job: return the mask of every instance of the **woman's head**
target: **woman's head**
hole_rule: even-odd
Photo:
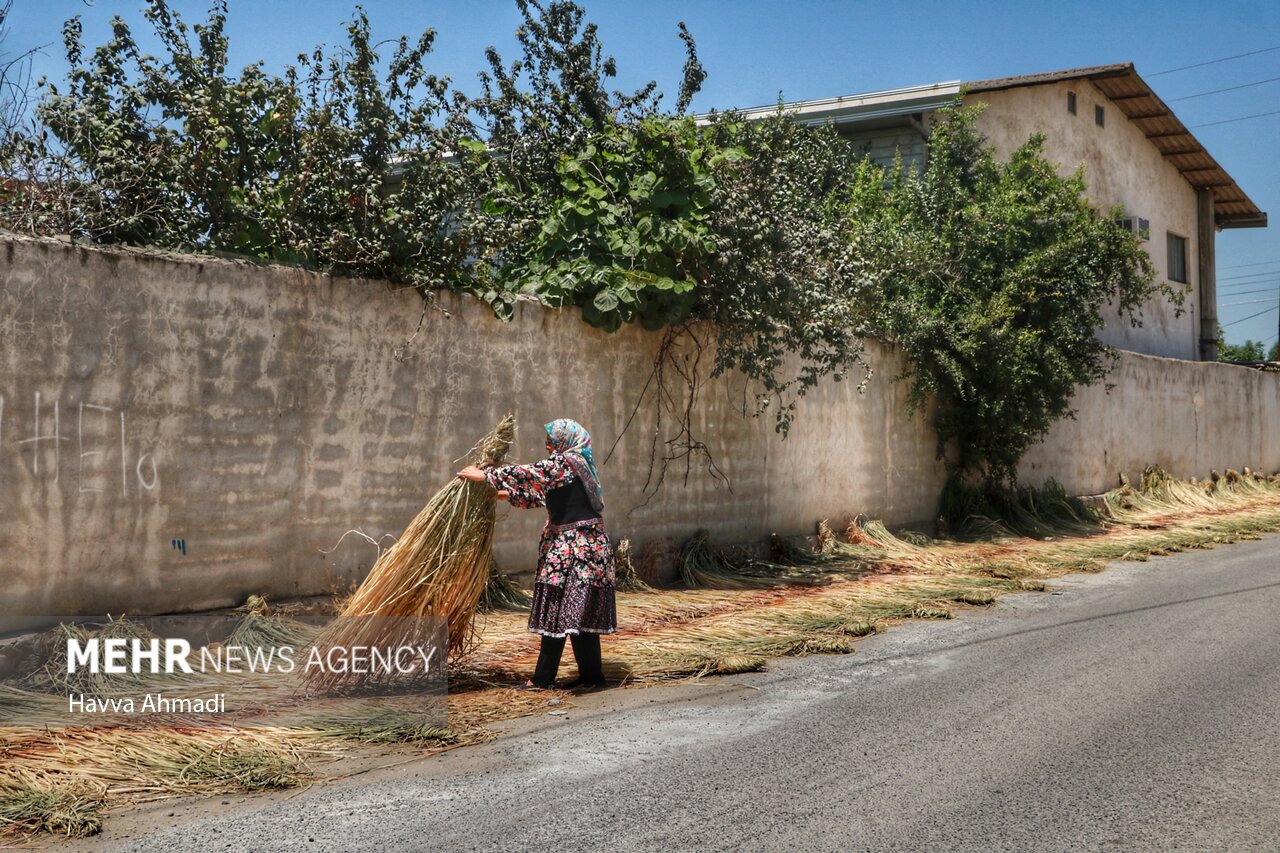
[[[549,453],[559,453],[564,455],[586,488],[593,507],[598,511],[603,510],[603,493],[594,461],[590,435],[582,425],[575,421],[561,418],[545,425],[547,436],[546,446]]]
[[[591,445],[590,435],[584,427],[574,420],[561,418],[544,425],[547,433],[547,448],[549,452],[564,453],[590,451]]]

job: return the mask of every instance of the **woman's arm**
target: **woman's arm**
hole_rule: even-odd
[[[458,473],[460,477],[477,482],[485,481],[511,504],[518,507],[529,508],[545,506],[545,492],[573,481],[574,475],[571,467],[562,455],[557,454],[545,460],[528,465],[515,465],[483,470],[471,466]]]

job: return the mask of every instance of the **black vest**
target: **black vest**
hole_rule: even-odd
[[[550,523],[554,525],[562,525],[601,517],[600,513],[593,509],[584,484],[580,478],[575,478],[572,483],[546,491],[546,502]]]

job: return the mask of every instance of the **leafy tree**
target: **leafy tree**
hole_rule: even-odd
[[[523,54],[509,66],[491,49],[481,96],[470,104],[476,117],[475,138],[460,143],[460,155],[474,201],[460,206],[459,227],[476,256],[474,289],[505,319],[519,294],[533,296],[549,306],[580,305],[585,321],[611,331],[631,321],[652,329],[712,320],[715,373],[736,369],[760,384],[760,410],[776,399],[778,428],[785,432],[794,413],[795,398],[826,375],[840,376],[862,358],[858,319],[847,274],[847,225],[840,202],[855,169],[869,175],[851,146],[830,130],[801,128],[781,115],[762,123],[746,123],[729,114],[700,125],[682,114],[706,77],[690,32],[679,26],[687,53],[674,115],[660,112],[661,94],[652,82],[629,94],[608,91],[607,82],[617,71],[579,7],[571,3],[518,2],[525,21],[518,34]]]
[[[863,357],[864,339],[873,333],[872,317],[867,309],[874,278],[867,276],[853,237],[860,225],[851,213],[852,199],[884,184],[884,174],[831,127],[807,128],[780,113],[761,121],[746,123],[731,114],[711,119],[714,138],[721,151],[742,153],[740,162],[725,171],[715,187],[710,221],[719,249],[708,262],[700,294],[700,317],[710,321],[717,331],[714,373],[737,370],[759,382],[758,411],[774,404],[777,429],[785,434],[796,414],[797,399],[824,377],[842,380],[853,368],[865,383],[870,369]]]
[[[1257,362],[1266,360],[1266,352],[1264,342],[1248,339],[1242,344],[1223,344],[1219,351],[1219,360],[1229,362]]]
[[[128,26],[118,16],[112,20],[112,38],[86,56],[79,18],[68,20],[63,33],[70,71],[64,86],[46,85],[38,110],[38,132],[10,138],[4,148],[7,172],[25,177],[31,192],[6,200],[9,225],[38,232],[68,233],[101,242],[238,253],[438,286],[451,282],[464,254],[441,226],[452,207],[456,172],[444,165],[445,136],[436,120],[451,114],[446,81],[426,73],[424,63],[432,48],[434,32],[398,40],[383,75],[363,10],[347,26],[347,48],[328,57],[318,48],[280,76],[268,75],[258,62],[233,75],[229,72],[225,0],[216,1],[204,23],[190,27],[161,0],[149,0],[145,14],[164,48],[164,58],[142,55]],[[416,153],[409,163],[398,160],[406,149]],[[389,187],[387,177],[395,169],[400,179]]]
[[[1077,387],[1103,380],[1116,355],[1096,338],[1108,306],[1138,326],[1140,306],[1153,294],[1153,267],[1138,243],[1114,223],[1112,214],[1090,208],[1081,171],[1065,177],[1041,153],[1044,137],[1036,135],[1001,163],[973,126],[979,108],[957,107],[944,114],[931,130],[928,167],[921,176],[899,176],[886,185],[865,184],[849,213],[857,223],[853,240],[865,275],[876,280],[875,333],[901,348],[913,409],[932,402],[941,451],[945,447],[954,490],[976,485],[989,492],[1016,481],[1016,467],[1026,450],[1041,438],[1055,419],[1071,415],[1070,401]]]
[[[1217,328],[1217,342],[1218,360],[1222,362],[1258,362],[1270,359],[1276,359],[1276,351],[1280,344],[1273,348],[1269,357],[1265,346],[1265,342],[1248,339],[1242,344],[1228,344],[1225,340],[1224,331],[1220,323]]]
[[[610,92],[608,82],[618,72],[613,58],[605,55],[595,25],[586,22],[584,11],[573,3],[516,0],[524,22],[517,33],[522,55],[508,66],[492,47],[487,52],[488,70],[480,75],[482,93],[467,104],[474,124],[456,148],[468,197],[459,204],[455,227],[473,254],[471,287],[505,320],[518,294],[532,295],[550,306],[582,305],[587,322],[612,330],[629,321],[641,321],[653,329],[686,317],[693,303],[690,271],[696,256],[712,250],[704,224],[706,189],[712,179],[698,131],[691,120],[663,113],[656,81],[632,93]],[[689,53],[676,107],[683,112],[705,77],[691,35],[679,25]],[[684,193],[683,205],[673,196]]]

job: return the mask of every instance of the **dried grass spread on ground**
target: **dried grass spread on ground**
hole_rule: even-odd
[[[1106,495],[1095,513],[1057,501],[1030,504],[1013,526],[1035,536],[1019,535],[990,522],[983,538],[968,542],[931,540],[916,534],[893,534],[876,521],[855,520],[837,537],[824,523],[819,531],[821,552],[802,552],[778,542],[773,562],[741,556],[696,536],[685,549],[683,572],[699,588],[653,591],[637,580],[618,596],[620,632],[605,642],[606,672],[617,681],[636,683],[757,670],[772,657],[853,651],[855,639],[912,618],[950,618],[957,608],[989,605],[1004,593],[1044,589],[1044,581],[1070,572],[1099,571],[1109,560],[1137,560],[1194,548],[1208,548],[1280,530],[1280,481],[1244,470],[1198,482],[1177,481],[1150,470],[1136,487],[1126,485]],[[17,837],[39,831],[81,836],[99,830],[105,807],[166,797],[296,787],[333,774],[344,756],[392,746],[430,752],[489,739],[489,723],[544,711],[552,695],[511,690],[531,670],[537,655],[519,610],[497,609],[477,617],[475,646],[451,674],[448,729],[415,718],[411,705],[392,703],[376,711],[358,701],[311,728],[42,729],[0,728],[0,829]],[[243,639],[264,643],[299,636],[300,627],[251,605],[237,630]],[[0,686],[0,721],[36,710],[54,696]],[[128,635],[126,624],[106,629]],[[519,608],[517,596],[500,606]]]

